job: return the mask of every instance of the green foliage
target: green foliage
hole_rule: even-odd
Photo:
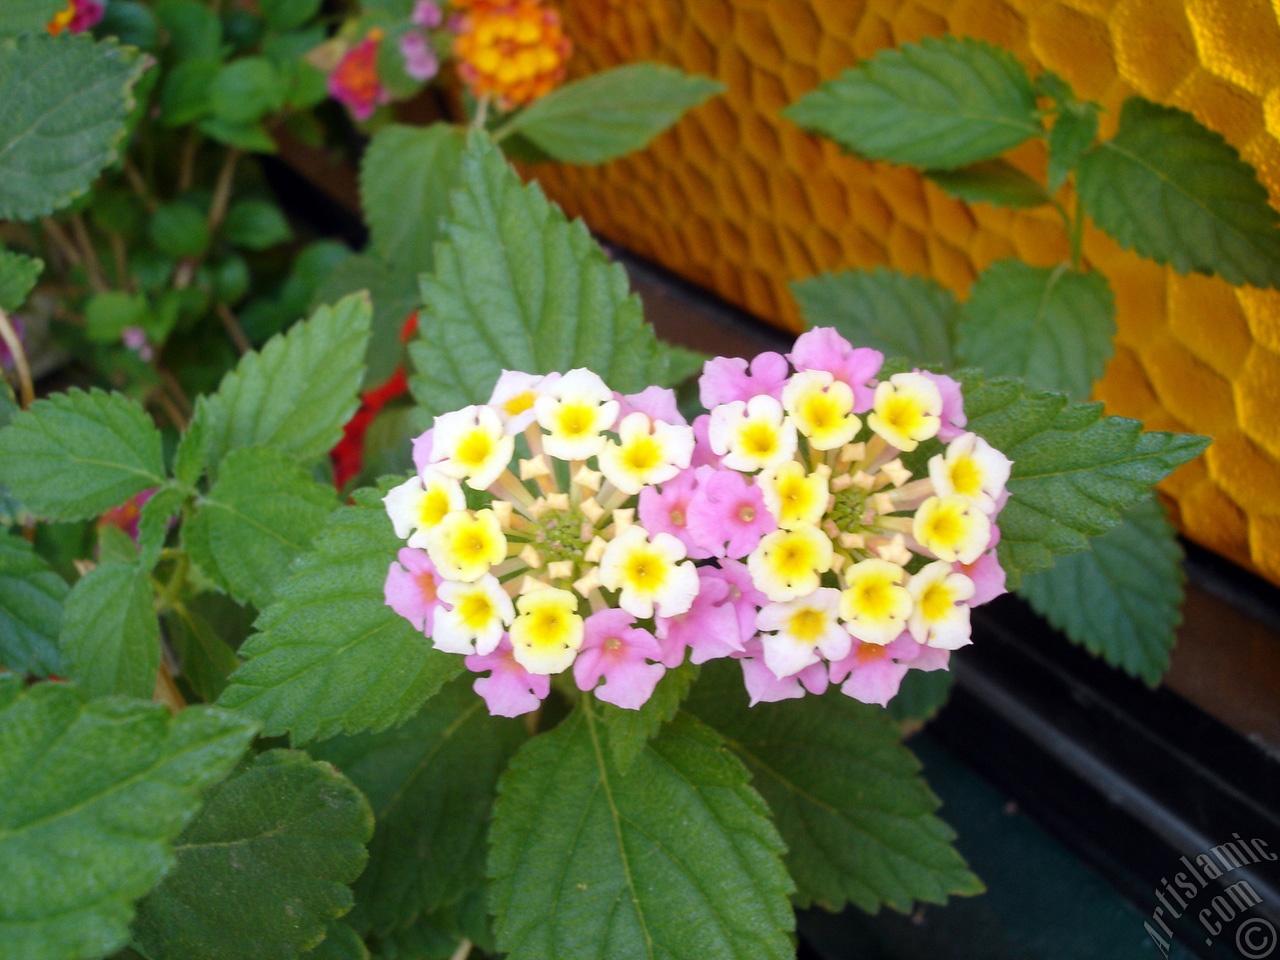
[[[783,847],[759,795],[749,786],[747,772],[714,732],[682,715],[644,748],[624,777],[611,762],[606,731],[585,698],[576,712],[552,732],[535,737],[522,748],[503,777],[491,832],[491,899],[498,948],[514,960],[576,960],[606,956],[683,960],[790,958],[795,954],[790,934],[794,919],[786,897],[793,888],[780,859]]]
[[[90,697],[121,695],[150,700],[160,663],[159,626],[153,606],[153,595],[148,573],[136,563],[114,560],[101,563],[77,582],[67,596],[59,641],[69,677]]]
[[[158,560],[168,534],[171,520],[182,511],[185,501],[185,494],[178,487],[166,486],[156,492],[142,507],[138,521],[138,542],[139,562],[146,570],[151,570]]]
[[[155,5],[155,14],[168,36],[167,53],[176,60],[205,59],[219,60],[221,56],[222,30],[220,21],[212,8],[199,0],[159,0]]]
[[[502,130],[522,135],[554,159],[576,164],[601,164],[644,148],[657,136],[672,126],[686,110],[696,107],[725,89],[722,83],[702,76],[690,75],[663,64],[644,62],[625,65],[596,73],[557,88],[514,116]]]
[[[321,0],[260,0],[260,7],[265,18],[268,28],[281,33],[297,29],[311,20],[320,9]]]
[[[954,674],[948,670],[936,670],[932,671],[910,670],[904,678],[898,693],[889,703],[886,709],[889,715],[896,721],[904,725],[930,720],[948,701],[954,682]]]
[[[613,389],[625,393],[638,391],[650,384],[673,385],[698,368],[701,359],[688,352],[660,345],[642,318],[640,300],[629,292],[624,268],[610,263],[581,222],[569,222],[534,183],[526,187],[485,134],[472,133],[463,159],[460,188],[454,195],[451,219],[445,225],[445,238],[437,247],[435,272],[422,278],[424,307],[419,316],[420,337],[409,348],[417,374],[410,382],[415,397],[431,414],[486,401],[502,368],[542,373],[585,366],[602,376]]]
[[[431,649],[426,639],[384,603],[383,586],[387,570],[402,542],[395,535],[376,490],[365,489],[354,494],[355,505],[335,511],[279,589],[280,599],[264,611],[256,625],[259,631],[239,651],[249,659],[234,676],[220,702],[260,719],[270,736],[289,732],[295,744],[324,739],[346,732],[381,731],[412,716],[423,702],[463,668],[460,658]]]
[[[199,499],[195,515],[183,526],[183,542],[193,561],[217,584],[238,600],[263,608],[276,599],[278,586],[287,577],[290,564],[307,549],[311,539],[339,504],[333,486],[318,483],[295,461],[270,448],[251,447],[233,450],[222,463],[217,480],[207,494]]]
[[[341,923],[330,923],[323,941],[305,954],[306,960],[369,960],[370,954],[360,936],[348,925]]]
[[[1047,175],[1048,191],[1054,194],[1065,182],[1070,173],[1077,169],[1082,158],[1094,144],[1097,134],[1099,109],[1095,103],[1073,103],[1063,107],[1056,119],[1048,138],[1049,159]]]
[[[0,665],[13,673],[43,675],[60,672],[61,666],[57,641],[62,621],[64,601],[68,591],[67,585],[24,540],[0,529]]]
[[[1029,391],[1021,381],[1002,378],[987,380],[971,370],[958,373],[964,389],[969,428],[1013,459],[1008,502],[999,518],[1001,533],[999,557],[1011,590],[1019,586],[1021,575],[1052,567],[1056,556],[1089,549],[1090,540],[1119,524],[1125,510],[1151,495],[1149,489],[1175,469],[1199,455],[1211,441],[1203,436],[1143,430],[1139,421],[1118,417],[1104,417],[1101,403],[1072,403],[1063,394]]]
[[[244,199],[231,204],[223,225],[223,233],[229,243],[250,250],[264,250],[285,242],[292,237],[292,231],[279,207],[268,201],[256,199]]]
[[[964,321],[959,325],[956,346],[959,364],[981,367],[989,376],[1008,375],[1021,377],[1031,389],[1061,390],[1076,399],[1087,398],[1095,381],[1100,378],[1113,351],[1115,304],[1109,284],[1099,272],[1079,273],[1063,265],[1052,268],[1034,267],[1013,258],[996,262],[980,275],[962,309]]]
[[[348,256],[333,268],[320,284],[313,297],[314,303],[326,303],[359,291],[367,291],[372,304],[371,331],[367,351],[367,366],[364,384],[366,388],[383,384],[403,361],[404,351],[399,340],[404,321],[419,307],[418,270],[405,264],[390,265],[374,254],[362,253]]]
[[[1167,669],[1181,615],[1185,575],[1181,566],[1182,552],[1162,505],[1148,498],[1128,510],[1120,524],[1092,540],[1091,550],[1058,559],[1052,568],[1026,576],[1018,593],[1072,641],[1154,687]]]
[[[16,414],[8,426],[0,430],[0,479],[34,514],[51,519],[74,520],[90,518],[148,488],[163,485],[165,478],[160,434],[139,404],[119,394],[74,389],[35,401],[28,410]]]
[[[1116,136],[1092,149],[1080,163],[1078,188],[1083,208],[1102,230],[1143,257],[1169,264],[1180,273],[1193,271],[1216,274],[1229,283],[1271,287],[1280,286],[1280,216],[1269,203],[1266,189],[1256,180],[1253,170],[1219,134],[1206,128],[1186,112],[1135,97],[1125,102]]]
[[[1018,208],[1030,208],[1050,203],[1050,198],[1044,187],[1035,180],[1004,160],[995,159],[952,170],[926,171],[926,176],[950,195],[970,203],[984,202],[999,206]]]
[[[613,764],[621,775],[625,776],[647,743],[658,733],[662,726],[674,718],[699,672],[699,668],[691,663],[687,663],[667,671],[657,685],[651,698],[637,710],[623,709],[607,703],[593,705],[608,731],[607,739]]]
[[[951,844],[955,834],[934,814],[940,804],[920,775],[920,764],[900,741],[898,726],[880,709],[857,702],[834,689],[826,695],[749,707],[738,666],[728,661],[717,661],[707,666],[685,708],[722,735],[751,771],[754,784],[768,803],[787,848],[787,867],[798,888],[796,902],[803,907],[815,902],[829,910],[840,910],[849,902],[873,914],[883,903],[906,913],[916,901],[943,903],[950,894],[978,894],[983,888]]]
[[[181,664],[182,675],[193,691],[205,702],[215,702],[225,688],[229,677],[240,663],[233,649],[202,615],[184,605],[166,617],[166,635],[172,644]]]
[[[0,10],[0,37],[10,37],[25,33],[43,32],[54,17],[65,5],[61,0],[7,0]]]
[[[194,204],[186,200],[177,200],[162,206],[153,214],[148,227],[150,239],[158,250],[175,258],[199,257],[209,248],[211,237],[207,224],[205,213]]]
[[[166,74],[160,89],[160,121],[167,126],[182,126],[204,118],[211,113],[210,90],[222,64],[217,59],[201,58],[182,61]]]
[[[341,768],[371,801],[377,824],[370,848],[370,862],[356,886],[358,913],[375,931],[386,934],[408,926],[419,916],[458,902],[464,894],[484,884],[485,836],[499,776],[527,736],[522,721],[490,716],[483,701],[472,690],[472,675],[451,681],[404,724],[380,733],[336,738],[311,748],[312,755]]]
[[[1042,131],[1037,115],[1034,89],[1025,70],[1010,53],[985,42],[966,38],[936,37],[881,52],[807,94],[783,112],[803,128],[826,135],[847,148],[868,158],[938,170],[950,170],[993,158]]]
[[[84,307],[85,331],[89,338],[97,343],[112,344],[118,342],[124,329],[131,326],[141,326],[148,321],[149,309],[146,296],[142,294],[131,294],[117,289],[94,295],[87,300]]]
[[[139,905],[133,933],[152,960],[290,960],[324,940],[328,923],[350,910],[352,894],[346,885],[358,876],[366,860],[364,845],[372,831],[372,817],[367,800],[348,780],[327,764],[314,762],[303,752],[273,749],[245,764],[211,793],[200,812],[178,838],[175,867]]]
[[[95,43],[87,34],[52,37],[44,33],[0,40],[0,88],[5,91],[5,109],[0,112],[0,219],[33,219],[65,206],[86,191],[101,171],[111,162],[126,131],[126,119],[133,104],[129,92],[145,66],[137,52],[108,40]]]
[[[229,124],[249,124],[284,106],[286,89],[273,63],[266,57],[255,56],[238,59],[224,65],[213,79],[209,90],[210,104],[215,118]]]
[[[306,465],[321,459],[342,436],[342,427],[357,408],[366,341],[369,333],[370,311],[368,297],[353,295],[330,307],[319,307],[310,319],[296,324],[286,334],[272,338],[260,351],[245,355],[234,370],[224,377],[217,391],[200,402],[196,419],[203,417],[205,463],[216,465],[234,448],[259,445],[270,446]]]
[[[174,861],[171,843],[198,808],[200,793],[225,776],[248,746],[256,729],[247,719],[216,709],[193,707],[172,718],[163,706],[114,699],[87,702],[71,684],[42,683],[20,694],[18,681],[0,682],[0,858],[8,881],[0,885],[0,955],[28,960],[62,960],[105,955],[126,944],[134,904],[168,871]]]
[[[792,290],[805,320],[811,326],[833,326],[854,344],[878,349],[888,356],[900,356],[922,365],[938,365],[947,370],[954,364],[952,344],[959,318],[959,308],[954,295],[931,279],[910,276],[883,267],[868,271],[849,271],[821,275],[793,282]]]
[[[45,267],[42,260],[9,250],[0,249],[0,309],[10,313],[22,307]]]

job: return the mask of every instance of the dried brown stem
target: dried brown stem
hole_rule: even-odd
[[[35,398],[33,381],[23,345],[6,312],[0,308],[0,335],[13,358],[20,386],[20,401],[23,409],[28,408]]]

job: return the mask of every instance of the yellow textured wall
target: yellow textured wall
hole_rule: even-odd
[[[985,38],[1012,49],[1031,69],[1050,68],[1107,109],[1102,133],[1112,133],[1122,100],[1132,92],[1186,109],[1223,135],[1257,168],[1275,203],[1280,187],[1280,0],[560,0],[576,47],[577,74],[643,58],[660,60],[722,79],[728,91],[690,115],[647,150],[601,168],[540,168],[537,174],[555,198],[602,233],[779,325],[798,330],[800,322],[786,282],[826,270],[882,264],[932,276],[961,293],[991,260],[1016,255],[1036,264],[1055,264],[1069,255],[1065,235],[1052,211],[1013,212],[980,205],[970,210],[907,169],[857,161],[782,120],[779,110],[822,81],[882,48],[944,32]],[[1096,391],[1112,413],[1142,418],[1151,428],[1194,431],[1218,438],[1205,457],[1181,470],[1162,486],[1188,536],[1280,582],[1280,293],[1231,286],[1200,276],[1182,277],[1127,253],[1096,231],[1086,235],[1086,256],[1113,283],[1119,308],[1117,353]],[[1043,175],[1044,149],[1036,142],[1019,148],[1011,159],[1030,172]]]

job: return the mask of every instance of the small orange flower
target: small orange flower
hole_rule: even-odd
[[[362,121],[369,119],[379,104],[387,102],[388,96],[378,74],[377,63],[379,46],[384,36],[382,29],[374,28],[369,31],[365,39],[348,50],[328,78],[329,94],[346,105],[356,119]]]
[[[469,2],[459,18],[453,48],[460,74],[476,97],[493,97],[500,109],[507,110],[528,104],[551,91],[563,81],[572,43],[564,31],[559,14],[538,0],[508,0],[504,2]]]
[[[49,34],[56,36],[68,30],[72,33],[79,33],[90,29],[98,24],[103,18],[105,7],[103,0],[69,0],[65,8],[58,12],[48,24],[46,28]]]

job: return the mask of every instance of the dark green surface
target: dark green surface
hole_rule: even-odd
[[[909,743],[924,764],[927,781],[944,801],[940,814],[959,834],[957,846],[989,890],[978,897],[952,899],[946,907],[924,906],[908,917],[887,910],[874,917],[850,909],[837,916],[813,909],[799,914],[799,932],[823,960],[1118,960],[1137,960],[1162,956],[1143,928],[1144,916],[1122,899],[1101,877],[1074,856],[949,751],[924,734]],[[1176,943],[1169,954],[1170,960],[1191,960],[1192,954]]]

